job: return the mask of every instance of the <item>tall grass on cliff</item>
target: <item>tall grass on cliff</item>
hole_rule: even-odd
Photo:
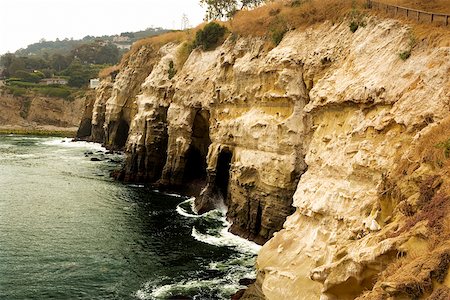
[[[364,15],[376,14],[382,17],[388,17],[377,11],[366,9],[367,0],[278,0],[268,1],[265,5],[249,10],[242,10],[237,12],[232,19],[227,22],[218,22],[219,24],[228,28],[229,32],[236,36],[244,36],[264,37],[276,46],[280,42],[287,31],[305,28],[328,20],[334,23],[340,22],[350,17],[356,11]],[[123,57],[119,66],[102,71],[99,77],[105,77],[126,65],[130,57],[139,51],[142,46],[153,47],[156,52],[164,45],[170,42],[180,43],[184,44],[177,60],[182,67],[192,49],[192,45],[198,31],[202,30],[207,24],[203,23],[194,28],[182,31],[174,31],[163,34],[142,39],[134,43],[131,49]],[[434,46],[450,46],[449,30],[426,24],[417,24],[413,21],[409,21],[415,35],[421,42],[425,42]],[[436,12],[449,13],[450,9],[450,0],[419,1],[413,0],[383,0],[383,2]]]
[[[232,20],[226,22],[214,21],[218,24],[227,28],[231,33],[241,36],[251,36],[266,37],[273,40],[276,45],[279,42],[286,31],[302,26],[306,26],[326,20],[337,20],[341,18],[352,9],[352,0],[298,0],[286,1],[282,0],[280,1],[275,1],[251,10],[242,10],[237,13]],[[143,47],[153,47],[156,52],[164,45],[171,42],[180,43],[185,43],[185,51],[179,55],[185,57],[180,61],[185,61],[192,48],[189,47],[195,40],[197,33],[205,27],[208,23],[203,23],[194,28],[182,31],[174,31],[163,34],[142,39],[134,43],[130,51],[124,54],[118,67],[119,69],[127,64],[129,58],[135,54]],[[100,77],[105,77],[118,69],[114,68],[109,68],[100,72]],[[363,0],[358,0],[362,6]]]
[[[328,20],[336,22],[341,20],[356,7],[363,10],[365,1],[361,0],[356,1],[346,0],[294,0],[290,1],[275,1],[252,10],[243,10],[236,13],[235,17],[230,21],[232,32],[242,36],[257,36],[264,37],[269,35],[274,23],[279,23],[281,19],[285,23],[288,30],[306,27],[318,23]]]

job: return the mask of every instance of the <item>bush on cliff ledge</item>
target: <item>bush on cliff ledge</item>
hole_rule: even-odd
[[[211,50],[215,48],[219,43],[219,42],[223,41],[224,36],[227,31],[227,28],[215,22],[211,22],[206,25],[203,29],[197,31],[195,39],[193,44],[194,48],[200,47],[204,50]]]

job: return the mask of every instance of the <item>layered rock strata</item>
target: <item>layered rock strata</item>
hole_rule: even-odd
[[[399,276],[395,282],[382,284],[380,275],[388,265],[404,255],[409,256],[422,255],[428,231],[419,226],[401,232],[407,222],[413,222],[400,206],[420,195],[417,186],[424,181],[426,172],[412,180],[399,193],[403,196],[385,197],[397,184],[387,185],[387,179],[407,153],[411,143],[415,143],[433,125],[448,116],[450,95],[450,48],[430,48],[424,44],[416,46],[411,57],[404,62],[399,56],[411,43],[411,30],[395,21],[372,20],[352,34],[345,25],[323,25],[300,34],[294,32],[284,39],[279,48],[289,49],[313,75],[313,83],[309,95],[310,101],[303,109],[312,119],[309,145],[305,161],[309,168],[301,178],[294,196],[295,213],[287,219],[282,230],[263,246],[257,261],[258,277],[257,284],[244,298],[258,297],[272,299],[354,299],[373,288],[375,282],[380,281],[378,293],[364,295],[365,299],[385,299],[389,297],[412,298],[424,294],[425,288],[420,292],[407,293],[408,287],[399,288],[403,283]],[[436,269],[445,250],[440,249],[434,262],[430,263],[429,273]],[[328,66],[324,73],[314,71],[320,62]],[[408,288],[421,290],[420,281]],[[418,269],[409,269],[412,275]]]
[[[260,243],[275,235],[262,249],[257,261],[258,281],[245,293],[244,298],[291,299],[381,299],[388,297],[408,297],[411,289],[420,291],[414,295],[432,294],[434,284],[446,282],[446,259],[449,248],[444,244],[432,248],[426,274],[417,271],[423,261],[417,260],[410,273],[423,281],[415,285],[412,278],[405,284],[395,272],[387,273],[383,270],[401,257],[424,256],[427,250],[431,209],[447,207],[441,195],[443,172],[431,171],[426,158],[412,165],[410,154],[427,142],[422,140],[432,128],[444,122],[450,108],[450,48],[431,47],[424,40],[415,46],[411,29],[397,21],[371,18],[353,34],[346,22],[332,24],[327,22],[307,29],[289,32],[277,47],[270,50],[260,38],[231,38],[215,50],[206,52],[194,50],[184,64],[179,57],[184,45],[169,43],[154,53],[145,48],[125,65],[114,83],[104,84],[102,97],[98,94],[92,120],[104,129],[106,144],[121,146],[123,142],[118,124],[123,120],[130,126],[125,147],[127,155],[126,164],[119,177],[126,180],[153,183],[163,187],[176,187],[197,196],[196,209],[201,212],[224,204],[227,208],[232,231]],[[430,182],[433,193],[427,193],[420,186],[431,175],[441,179]],[[404,62],[399,54],[412,48],[412,56]],[[408,163],[412,166],[402,169],[398,166]],[[136,68],[146,64],[147,68]]]
[[[15,96],[4,91],[0,91],[0,129],[13,129],[23,131],[55,131],[59,130],[66,131],[76,131],[82,115],[83,108],[83,104],[93,97],[88,93],[82,97],[78,97],[72,100],[68,100],[60,98],[55,98],[45,97],[38,95]]]
[[[116,138],[122,135],[117,125],[124,120],[130,125],[128,140],[126,144],[127,162],[119,177],[125,180],[155,183],[163,187],[178,188],[189,194],[198,195],[203,191],[196,203],[199,212],[224,204],[228,207],[228,217],[233,223],[232,231],[262,243],[271,237],[273,233],[281,228],[286,216],[292,213],[292,197],[297,183],[306,166],[304,162],[304,136],[307,120],[302,109],[308,101],[308,93],[302,77],[302,66],[294,57],[286,56],[284,52],[268,51],[260,38],[236,39],[230,39],[215,50],[206,52],[194,50],[184,64],[180,65],[178,57],[183,45],[168,44],[155,53],[137,55],[118,75],[113,85],[105,81],[98,90],[92,116],[92,139],[102,120],[106,144],[121,147]],[[144,69],[133,71],[136,65],[150,65],[149,60],[153,63],[152,68],[147,68],[147,77],[141,87],[136,86],[136,79],[128,77],[137,71],[143,79]],[[177,73],[172,79],[169,75],[170,68],[174,68]],[[141,89],[141,93],[135,98],[135,92]],[[128,82],[134,82],[130,89]]]

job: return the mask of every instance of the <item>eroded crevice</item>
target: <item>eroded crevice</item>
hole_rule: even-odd
[[[120,171],[118,179],[128,182],[137,182],[153,184],[161,178],[162,172],[167,159],[168,138],[167,117],[167,107],[158,107],[154,111],[151,119],[146,121],[143,127],[145,135],[141,138],[145,141],[142,147],[133,148],[127,157],[126,163],[123,169]]]
[[[230,177],[230,171],[232,162],[233,154],[232,150],[231,151],[228,147],[221,149],[217,157],[217,162],[214,170],[208,170],[207,179],[207,184],[201,195],[196,200],[196,209],[200,214],[224,205],[228,206],[229,187]]]
[[[121,119],[117,127],[116,135],[115,140],[113,140],[112,144],[118,148],[121,149],[125,146],[128,136],[129,130],[129,126],[128,122],[122,119]]]
[[[208,153],[208,149],[211,142],[209,134],[209,112],[204,110],[198,110],[195,116],[192,127],[192,133],[190,146],[184,155],[184,160],[185,162],[182,183],[183,188],[189,195],[199,195],[201,190],[206,185],[207,171],[206,172],[207,162],[206,158]]]
[[[230,174],[231,162],[233,154],[230,150],[225,149],[219,153],[216,171],[215,185],[223,200],[226,205],[228,203],[227,199],[228,195],[229,182]]]

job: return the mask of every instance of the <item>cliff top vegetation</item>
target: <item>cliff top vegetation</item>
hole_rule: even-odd
[[[426,11],[438,13],[450,14],[450,0],[433,0],[429,1],[417,0],[379,0],[379,2],[387,3],[388,4],[406,7]]]
[[[225,22],[218,22],[222,25],[227,27],[230,33],[240,36],[254,36],[267,38],[268,42],[277,45],[287,31],[304,28],[327,20],[334,23],[342,21],[355,13],[363,17],[373,13],[381,17],[392,17],[379,11],[367,9],[367,1],[362,0],[275,0],[258,7],[248,6],[254,9],[242,9],[234,13],[232,18]],[[193,43],[197,32],[205,27],[207,23],[203,23],[194,28],[182,31],[174,31],[140,40],[134,43],[130,51],[123,56],[120,66],[125,65],[130,57],[143,46],[152,46],[156,51],[162,46],[170,42],[181,43]],[[449,46],[449,29],[427,24],[419,24],[406,20],[413,28],[414,39],[436,46]],[[450,0],[421,1],[417,0],[380,0],[380,2],[436,12],[445,13],[450,12]],[[113,68],[102,72],[101,76],[105,78]]]

